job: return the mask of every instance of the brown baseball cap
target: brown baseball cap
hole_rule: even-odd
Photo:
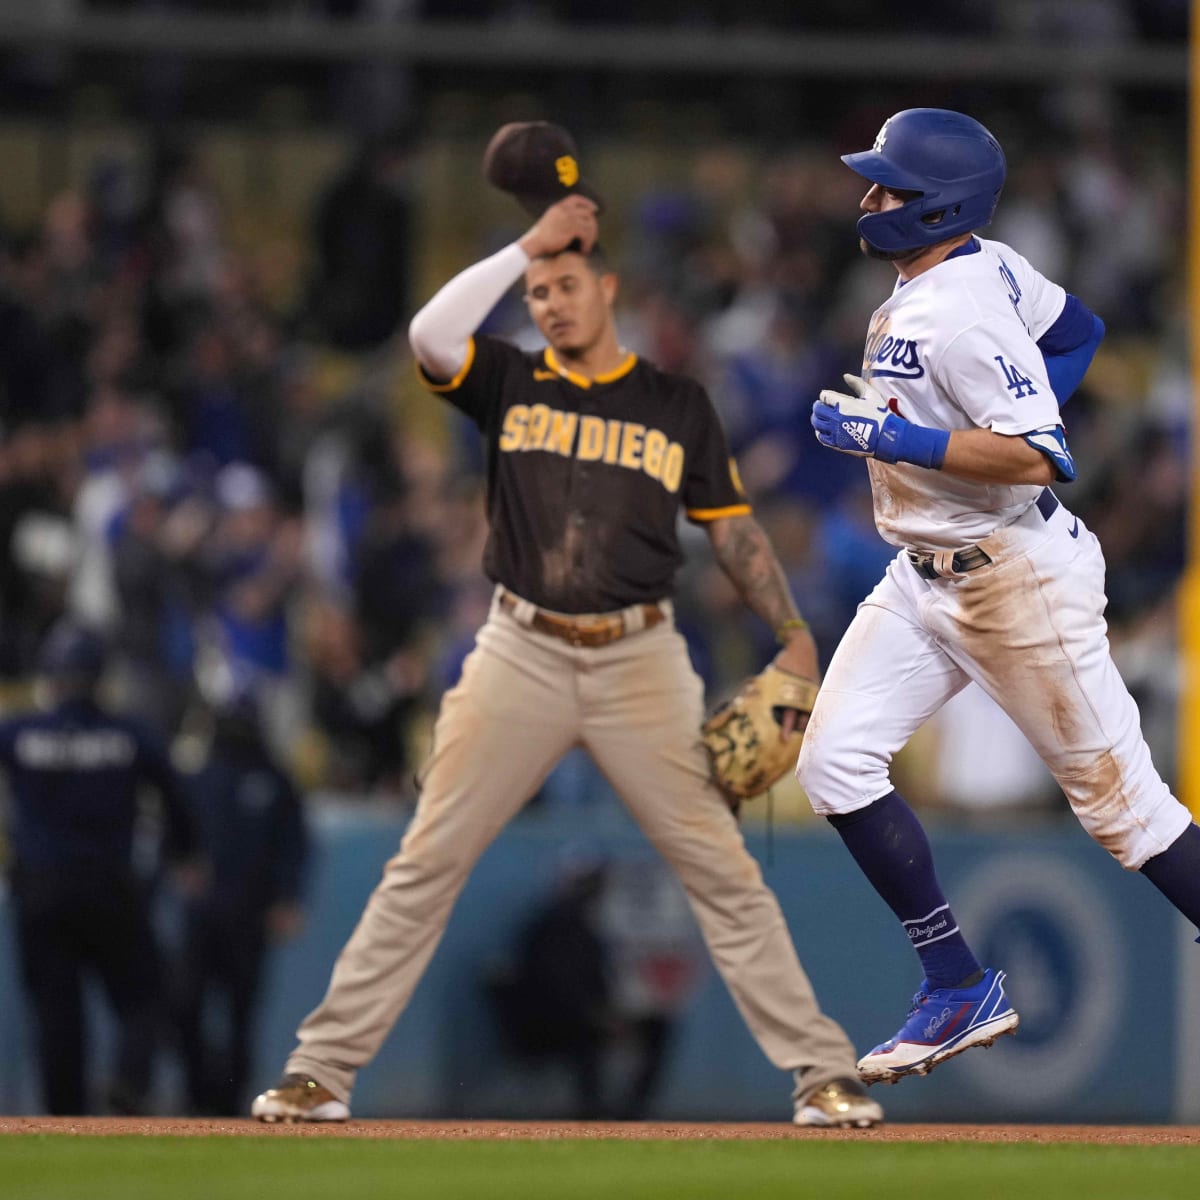
[[[570,134],[560,126],[545,121],[508,123],[493,135],[484,153],[483,174],[490,184],[513,195],[527,212],[537,218],[552,204],[572,194],[582,195],[594,201],[602,212],[604,206],[600,195],[581,178],[576,144]]]

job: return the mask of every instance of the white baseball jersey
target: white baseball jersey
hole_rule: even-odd
[[[917,425],[949,431],[986,427],[1000,434],[1019,435],[1060,425],[1059,409],[1036,342],[1062,313],[1067,293],[1033,268],[1025,258],[1003,243],[975,238],[976,252],[957,254],[910,281],[899,281],[891,297],[873,313],[864,353],[862,375],[889,398],[894,412]],[[1041,490],[1037,485],[988,485],[905,463],[889,464],[871,458],[869,465],[878,530],[891,544],[924,550],[956,549],[975,544],[1025,511]]]
[[[1086,831],[1124,866],[1134,870],[1172,845],[1192,821],[1155,769],[1140,730],[1137,708],[1112,661],[1106,636],[1103,552],[1097,539],[1047,488],[977,484],[937,470],[869,460],[878,527],[891,542],[924,550],[951,550],[979,544],[987,563],[953,577],[923,577],[901,551],[859,609],[828,667],[801,751],[797,774],[817,814],[855,812],[891,791],[890,762],[921,725],[970,682],[976,682],[1008,714],[1049,767]],[[863,370],[907,419],[923,426],[954,430],[981,427],[1012,436],[1059,429],[1058,409],[1036,341],[1059,317],[1065,295],[1006,245],[979,240],[980,250],[950,258],[898,289],[874,315]]]

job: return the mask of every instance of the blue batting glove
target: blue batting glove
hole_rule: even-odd
[[[875,386],[859,377],[847,374],[844,378],[852,394],[823,389],[813,407],[811,420],[818,440],[831,449],[860,457],[873,457],[888,463],[907,462],[934,470],[942,467],[950,432],[917,426],[890,411],[887,400]]]
[[[876,455],[880,432],[885,420],[890,414],[886,400],[876,388],[859,377],[846,374],[844,378],[853,395],[826,389],[821,391],[812,411],[812,422],[818,439],[823,445],[840,452],[862,457],[872,457]]]

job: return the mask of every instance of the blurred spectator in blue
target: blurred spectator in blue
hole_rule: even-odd
[[[376,498],[357,548],[354,581],[356,611],[370,657],[377,658],[416,641],[429,623],[443,619],[447,586],[438,575],[434,549],[427,537],[412,526],[408,499],[403,494]]]
[[[287,605],[290,589],[300,581],[303,566],[301,526],[277,507],[269,479],[246,463],[231,463],[217,474],[214,490],[218,513],[211,537],[204,545],[205,565],[213,595],[213,613],[220,630],[220,643],[233,664],[236,677],[253,677],[261,673],[282,675],[289,669]]]
[[[153,723],[165,737],[174,737],[193,694],[195,651],[195,604],[189,560],[195,556],[211,525],[208,507],[191,494],[183,466],[164,451],[150,454],[137,471],[128,504],[114,520],[110,531],[113,577],[120,618],[113,631],[114,657],[125,707]]]
[[[254,687],[266,705],[272,747],[286,756],[303,725],[300,680],[291,656],[291,604],[306,579],[304,550],[305,530],[301,519],[279,507],[270,481],[259,470],[245,463],[232,463],[221,470],[214,481],[215,519],[210,535],[202,541],[197,566],[204,601],[199,635],[202,675],[211,672]]]
[[[112,548],[113,532],[136,487],[137,476],[148,456],[162,448],[169,434],[161,412],[151,403],[119,385],[105,383],[92,389],[79,430],[81,474],[73,491],[73,515],[78,545],[71,586],[71,603],[74,610],[100,628],[111,631],[120,621],[113,575]]]
[[[247,1082],[253,1073],[252,1051],[262,983],[272,945],[295,936],[302,926],[304,888],[309,857],[309,842],[301,793],[268,748],[256,699],[245,689],[217,703],[212,713],[211,739],[201,765],[190,780],[189,795],[201,845],[211,868],[206,889],[185,899],[181,942],[173,982],[186,1081],[188,1110],[194,1115],[229,1116],[242,1112]]]
[[[407,481],[395,456],[404,439],[394,439],[389,429],[366,411],[348,412],[314,443],[306,461],[306,512],[314,574],[320,589],[307,606],[305,647],[313,723],[324,744],[330,787],[410,795],[409,726],[419,712],[429,679],[429,634],[444,619],[448,585],[439,574],[436,520],[443,507],[440,496],[430,497]]]
[[[88,1087],[85,982],[94,977],[102,986],[117,1022],[116,1065],[103,1102],[108,1111],[142,1114],[150,1110],[154,1057],[163,1032],[163,998],[159,956],[151,924],[148,882],[135,868],[134,851],[146,784],[160,796],[163,857],[188,863],[188,887],[198,886],[195,833],[184,797],[185,788],[169,762],[164,745],[135,721],[107,712],[98,697],[107,651],[99,635],[72,621],[55,624],[39,653],[39,669],[48,700],[47,711],[19,714],[0,724],[0,769],[8,780],[11,803],[11,889],[23,982],[32,1008],[44,1103],[50,1114],[88,1114],[97,1100]]]
[[[736,282],[724,270],[730,261],[722,254],[716,228],[716,216],[706,196],[695,188],[651,190],[637,201],[630,238],[623,255],[631,291],[635,294],[644,290],[661,292],[693,313],[701,315],[724,308],[731,301]]]
[[[873,590],[898,549],[879,537],[874,521],[872,501],[869,490],[853,489],[845,493],[839,502],[823,512],[814,551],[813,574],[824,574],[823,589],[832,608],[832,619],[825,629],[825,663],[851,620],[859,603]],[[803,590],[804,584],[796,582],[795,586]],[[807,591],[799,590],[797,595],[807,595]]]
[[[269,456],[256,437],[254,414],[238,373],[235,352],[225,329],[215,321],[205,321],[196,328],[190,339],[185,375],[179,387],[177,399],[177,420],[186,453],[202,456],[218,468],[235,463],[262,463]]]
[[[732,355],[727,361],[717,397],[744,486],[756,503],[780,496],[828,506],[835,505],[848,490],[865,490],[861,471],[855,471],[853,461],[832,464],[811,432],[809,414],[820,390],[839,378],[840,356],[817,334],[809,295],[780,291],[775,298],[775,309],[763,340]]]

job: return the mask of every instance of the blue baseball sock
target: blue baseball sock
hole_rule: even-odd
[[[959,986],[977,981],[982,969],[963,937],[938,882],[928,839],[915,813],[898,793],[893,791],[861,810],[828,818],[864,874],[902,923],[920,959],[931,988]]]
[[[1187,919],[1200,927],[1200,826],[1194,823],[1165,851],[1149,859],[1140,870]]]

